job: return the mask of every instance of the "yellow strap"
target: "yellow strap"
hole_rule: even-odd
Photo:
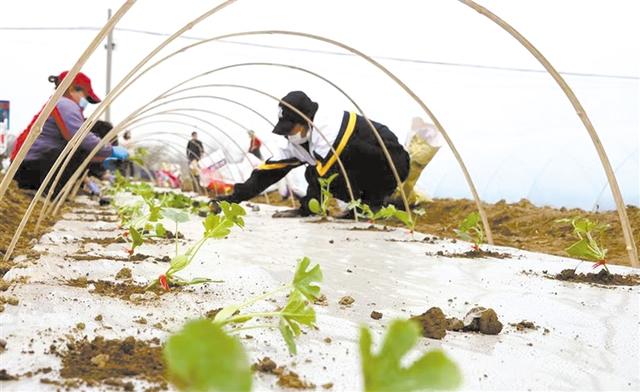
[[[265,163],[267,162],[263,163],[256,168],[259,170],[270,170],[281,169],[286,167],[292,165],[292,163]]]
[[[357,116],[356,116],[355,112],[350,112],[348,121],[346,129],[340,142],[336,149],[336,153],[332,155],[328,161],[324,165],[320,162],[318,162],[316,167],[317,171],[320,176],[324,176],[337,160],[337,158],[345,148],[354,130]]]

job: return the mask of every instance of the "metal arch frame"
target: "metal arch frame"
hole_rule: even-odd
[[[46,186],[57,169],[64,159],[68,162],[75,152],[80,141],[84,139],[97,119],[118,95],[122,90],[123,85],[143,66],[161,50],[185,32],[191,29],[200,22],[235,2],[237,0],[227,0],[202,14],[182,27],[155,48],[130,71],[104,99],[88,119],[82,125],[66,145],[55,161],[26,211],[2,260],[8,261],[26,224]],[[28,151],[41,131],[43,123],[47,119],[63,93],[70,85],[72,80],[89,56],[133,4],[136,0],[127,0],[105,25],[87,48],[51,97],[38,117],[32,129],[11,165],[0,183],[0,201],[4,196],[5,192]]]
[[[573,91],[565,80],[535,46],[514,28],[505,21],[484,7],[479,5],[472,0],[458,0],[463,4],[478,12],[496,24],[508,33],[530,52],[543,66],[552,77],[564,93],[574,108],[575,111],[587,131],[596,150],[606,175],[617,209],[622,228],[630,263],[634,267],[638,267],[640,263],[638,259],[638,251],[632,233],[632,229],[627,215],[623,198],[614,172],[605,150],[597,133],[584,108]]]
[[[106,139],[120,132],[123,127],[124,129],[123,123],[132,122],[131,118],[143,109],[150,104],[146,104],[131,114],[124,120],[107,133],[107,134],[94,148],[89,154],[85,160],[78,168],[74,174],[70,178],[73,182],[79,176],[79,172],[83,170],[88,164],[90,160],[100,149],[104,144]],[[251,87],[232,85],[225,85],[228,87],[235,87],[242,88],[259,93],[281,103],[300,115],[300,116],[312,126],[317,129],[311,119],[310,119],[296,108],[274,96],[263,91]],[[347,175],[341,160],[331,144],[320,130],[317,131],[331,147],[331,149],[337,157],[337,161],[340,167],[341,172],[345,177],[347,188],[352,201],[354,199],[352,189]],[[181,115],[186,117],[190,117],[189,115],[176,113],[175,115]],[[356,215],[354,220],[358,220],[357,215]],[[160,99],[161,95],[157,99]]]
[[[11,163],[0,183],[0,200],[2,200],[10,183],[29,150],[37,138],[41,133],[44,123],[48,118],[59,100],[71,85],[75,77],[91,55],[100,44],[112,30],[119,21],[130,9],[137,0],[127,0],[107,22],[97,34],[81,55],[65,77],[55,90],[39,114],[24,142],[17,154],[15,159]],[[45,187],[41,187],[34,198],[35,201],[40,197]],[[12,253],[13,247],[9,246],[7,254]],[[33,210],[35,204],[24,213],[30,214],[29,210]],[[5,262],[9,257],[5,255]],[[72,143],[71,139],[68,144]]]
[[[50,212],[53,207],[53,214],[56,216],[63,200],[66,200],[66,195],[69,194],[69,189],[67,189],[65,185],[61,190],[56,198],[49,204],[49,197],[45,198],[43,207],[41,210],[36,226],[39,226],[39,224],[42,220],[46,212]],[[220,145],[222,146],[222,144],[213,134],[206,130],[201,128],[198,128],[211,137]],[[53,183],[52,187],[56,186],[60,177],[61,176],[56,176]],[[110,141],[114,139],[118,135],[112,135],[109,137],[105,136],[106,139]],[[221,129],[214,125],[209,123],[209,125],[215,128],[224,134],[224,133]],[[200,121],[207,122],[196,116],[191,117]],[[149,115],[144,118],[149,118],[155,115]],[[226,133],[225,136],[230,137]],[[224,149],[226,155],[226,149]]]
[[[488,243],[493,244],[493,238],[486,214],[479,198],[477,191],[469,173],[460,155],[448,134],[432,112],[420,98],[403,82],[394,74],[381,64],[369,56],[362,52],[341,42],[328,38],[316,35],[306,33],[280,30],[266,30],[262,31],[249,31],[227,34],[202,40],[182,48],[164,57],[148,67],[141,72],[140,76],[157,65],[178,54],[184,52],[193,47],[206,43],[222,39],[241,36],[264,35],[278,34],[296,36],[321,41],[344,49],[360,57],[376,67],[390,78],[415,100],[432,121],[444,138],[458,162],[472,194],[482,221],[486,234]],[[385,155],[392,170],[397,183],[400,188],[400,192],[408,214],[411,217],[410,209],[394,164],[379,134],[369,119],[365,117]]]
[[[248,154],[239,146],[235,140],[219,127],[209,121],[196,116],[180,113],[180,111],[189,110],[194,110],[192,109],[172,109],[168,110],[131,119],[131,120],[123,124],[122,122],[115,127],[110,131],[107,134],[87,157],[88,159],[79,166],[76,172],[69,178],[74,179],[78,177],[78,172],[83,170],[91,159],[107,141],[115,137],[116,135],[137,122],[160,115],[170,115],[186,117],[200,121],[216,129],[224,135],[234,144],[247,160],[252,169],[256,167],[248,158]],[[63,187],[60,193],[62,196],[56,205],[53,213],[56,215],[70,190],[67,188]],[[202,109],[197,111],[206,113],[209,111]],[[239,170],[241,180],[243,178],[242,174]],[[114,131],[118,128],[118,132]]]

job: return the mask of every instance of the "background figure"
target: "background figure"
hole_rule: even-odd
[[[248,134],[250,138],[250,145],[249,150],[248,152],[252,154],[262,161],[262,155],[260,149],[262,144],[261,140],[256,136],[254,131],[250,130]]]
[[[134,153],[132,145],[131,135],[130,131],[125,131],[121,140],[120,139],[119,145],[126,149],[130,156]],[[134,163],[128,159],[124,161],[122,166],[123,170],[122,174],[126,177],[132,177],[134,174]]]
[[[79,72],[67,90],[57,103],[49,118],[45,122],[41,132],[28,152],[14,176],[20,188],[35,190],[39,188],[49,171],[69,140],[73,137],[85,121],[83,110],[90,103],[99,103],[100,99],[94,92],[91,85],[91,80],[83,73]],[[100,138],[90,132],[82,141],[79,148],[70,161],[63,173],[57,186],[53,191],[53,197],[57,194],[95,146],[100,142]],[[92,162],[101,162],[112,160],[124,159],[129,155],[124,148],[107,144],[93,157]],[[37,118],[38,112],[24,131],[19,136],[10,157],[14,160]],[[58,86],[68,73],[66,70],[59,75],[51,75],[48,80]]]
[[[193,131],[191,135],[192,139],[188,142],[186,151],[189,164],[190,173],[192,178],[194,191],[198,193],[202,193],[202,189],[200,185],[200,177],[199,173],[200,169],[198,163],[204,153],[204,149],[203,144],[199,139],[198,141],[197,132]]]

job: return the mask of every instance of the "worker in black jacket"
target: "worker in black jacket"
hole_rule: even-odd
[[[193,131],[191,135],[192,139],[188,141],[186,152],[188,161],[191,163],[193,161],[199,161],[204,153],[204,149],[203,144],[198,138],[197,132]]]
[[[320,188],[318,177],[326,178],[337,172],[337,177],[331,184],[330,190],[335,198],[345,201],[351,201],[344,177],[331,146],[339,156],[347,173],[355,199],[360,199],[371,207],[374,211],[382,206],[385,199],[392,194],[398,185],[389,164],[379,143],[365,118],[352,112],[330,113],[318,113],[319,103],[313,102],[303,91],[294,91],[287,94],[282,100],[297,109],[314,122],[315,129],[304,118],[287,106],[280,103],[279,121],[272,132],[288,139],[287,147],[280,151],[280,156],[269,159],[253,171],[249,179],[243,183],[235,184],[232,195],[216,199],[238,202],[250,199],[281,179],[293,168],[303,165],[307,165],[305,176],[308,183],[307,195],[302,198],[300,209],[291,211],[285,216],[310,215],[308,203],[311,198],[320,199]],[[384,125],[372,121],[390,154],[402,182],[406,179],[409,169],[409,155],[398,141],[397,137]]]

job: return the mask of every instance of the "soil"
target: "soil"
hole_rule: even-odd
[[[132,278],[132,273],[130,269],[128,268],[121,268],[123,269],[119,270],[115,276],[115,279],[118,280],[131,280]]]
[[[162,351],[159,340],[145,341],[137,340],[133,337],[128,337],[123,340],[107,340],[99,336],[90,341],[86,337],[82,340],[67,343],[67,350],[61,354],[62,358],[62,368],[59,375],[66,379],[79,379],[88,385],[104,384],[112,386],[119,386],[126,390],[134,391],[133,383],[121,379],[128,377],[143,379],[162,389],[167,389],[167,385],[163,378],[164,370]]]
[[[435,256],[436,255],[447,257],[458,258],[467,258],[471,259],[482,258],[490,258],[505,259],[513,257],[510,254],[491,251],[481,250],[483,249],[477,250],[473,249],[462,253],[445,253],[441,251],[436,252]],[[428,253],[430,255],[434,255],[429,253]]]
[[[608,250],[608,260],[610,264],[630,265],[618,216],[617,211],[589,212],[579,209],[538,207],[523,198],[520,202],[508,204],[504,200],[493,204],[483,203],[492,230],[495,244],[505,246],[568,257],[564,250],[576,241],[570,225],[555,223],[558,219],[582,216],[611,226],[598,238]],[[419,207],[425,210],[427,214],[417,217],[415,231],[429,233],[448,238],[456,237],[452,229],[456,229],[468,214],[476,210],[475,203],[467,199],[435,199],[431,202],[422,203]],[[627,206],[627,214],[633,230],[633,237],[637,245],[640,245],[640,208],[633,206]],[[275,192],[270,195],[272,205],[290,205],[289,201],[282,201],[280,196]],[[388,220],[385,224],[396,227],[405,227],[400,221]],[[266,203],[263,196],[252,199],[253,202]]]
[[[16,182],[11,182],[3,198],[0,202],[0,259],[3,258],[14,234],[32,198],[17,187]],[[39,237],[50,229],[51,226],[55,223],[56,219],[49,216],[44,217],[39,231],[36,233],[35,226],[42,204],[43,203],[39,203],[34,210],[13,252],[13,256],[23,254],[30,254],[33,246],[30,241]],[[12,263],[6,263],[2,262],[0,265],[0,278],[12,267]]]
[[[454,317],[450,318],[446,318],[446,316],[440,308],[436,307],[432,307],[424,313],[420,315],[411,317],[411,320],[417,321],[420,325],[422,329],[422,335],[427,338],[442,339],[448,331],[479,332],[483,334],[494,335],[498,334],[502,329],[502,324],[498,319],[497,315],[493,309],[486,309],[482,307],[477,307],[470,310],[462,321]]]
[[[612,274],[603,269],[602,269],[597,273],[576,273],[574,269],[566,269],[555,275],[546,275],[548,278],[565,281],[603,285],[618,286],[633,286],[640,285],[640,275],[635,274],[629,275]]]
[[[424,313],[418,316],[411,317],[412,320],[419,322],[422,328],[422,333],[424,337],[436,339],[442,339],[446,334],[447,321],[445,316],[441,309],[437,307],[432,307]]]
[[[482,307],[477,307],[470,310],[465,317],[463,322],[464,324],[463,331],[468,332],[479,332],[483,334],[496,335],[500,333],[503,327],[502,323],[498,319],[496,312],[492,308],[487,309]]]
[[[517,331],[533,330],[537,330],[539,327],[537,326],[532,322],[526,320],[522,320],[522,321],[516,324],[517,323],[510,323],[511,326],[515,327]]]
[[[314,389],[315,385],[304,380],[296,373],[287,369],[283,366],[279,366],[272,360],[268,357],[265,357],[252,365],[252,370],[263,373],[276,375],[278,378],[277,384],[281,387],[299,389]]]
[[[371,312],[370,317],[375,320],[380,320],[383,316],[384,315],[380,312],[374,310],[374,311]]]
[[[66,255],[65,258],[67,258],[78,261],[89,261],[102,260],[106,259],[114,261],[121,261],[125,262],[132,261],[142,261],[152,256],[138,253],[137,254],[127,257],[102,256],[98,255],[74,254],[70,255]]]
[[[353,304],[355,301],[355,299],[353,297],[349,296],[345,296],[341,298],[338,303],[341,305],[345,306],[349,306]]]
[[[132,294],[136,299],[136,295],[147,295],[147,292],[151,292],[156,296],[162,295],[167,292],[158,286],[147,291],[145,285],[138,285],[126,282],[121,283],[117,283],[101,280],[95,281],[84,278],[78,278],[65,281],[68,286],[85,288],[90,284],[94,285],[95,289],[90,292],[97,294],[125,300],[132,300]],[[179,290],[179,286],[171,289],[174,290]]]
[[[350,231],[365,231],[384,232],[390,232],[395,230],[395,229],[387,227],[386,225],[382,227],[380,227],[376,226],[372,224],[366,227],[357,227],[355,226],[348,229]]]
[[[559,219],[580,216],[611,225],[599,239],[608,250],[608,259],[611,264],[630,265],[618,216],[617,211],[589,212],[579,209],[537,207],[524,198],[517,203],[509,204],[503,201],[492,204],[483,204],[492,230],[495,244],[568,257],[564,250],[576,241],[570,225],[555,223]],[[417,218],[416,231],[432,233],[444,237],[454,237],[453,229],[470,213],[476,210],[474,201],[465,199],[436,199],[432,202],[419,205],[426,211],[425,215]],[[640,208],[627,205],[627,212],[633,231],[633,236],[636,244],[640,244]],[[398,222],[390,221],[388,225],[403,226]]]

